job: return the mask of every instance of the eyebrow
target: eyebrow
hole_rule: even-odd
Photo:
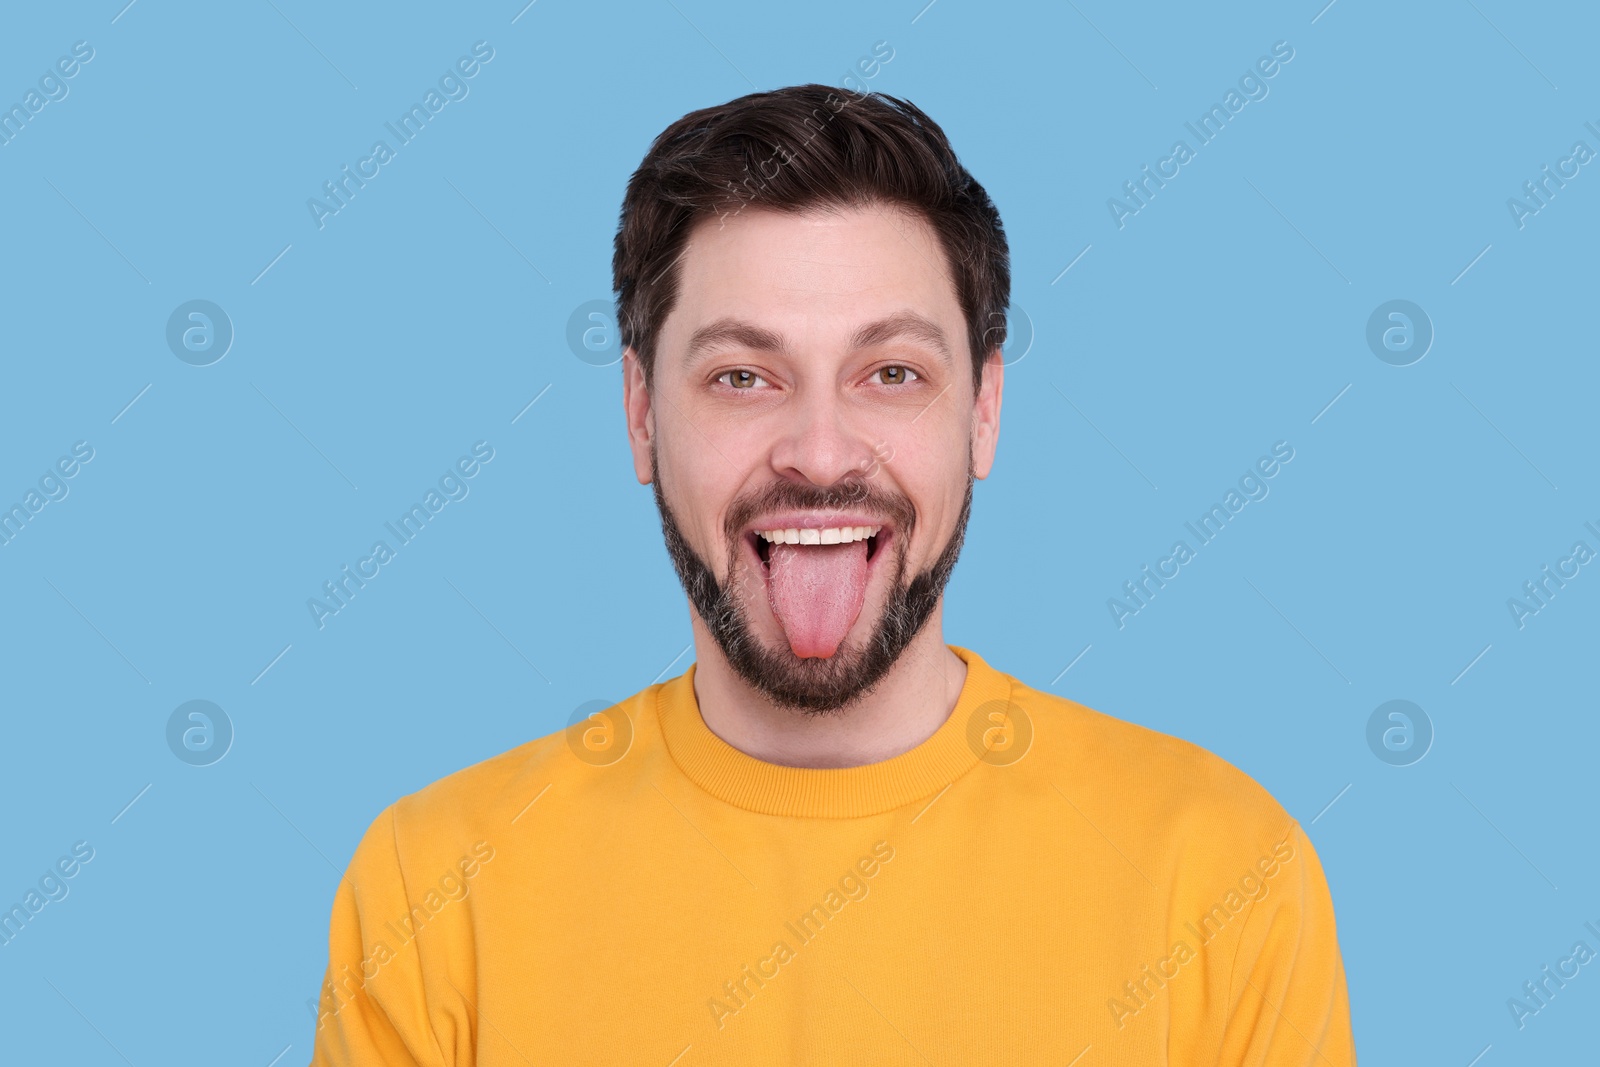
[[[689,340],[686,356],[690,363],[712,350],[727,347],[739,347],[761,351],[780,352],[786,351],[788,346],[781,334],[745,320],[725,317],[714,321],[696,330]]]
[[[929,318],[912,311],[901,311],[863,326],[856,331],[851,340],[851,348],[874,347],[902,337],[921,343],[935,350],[947,365],[952,361],[951,348],[943,330]]]
[[[852,334],[848,345],[853,349],[877,346],[898,338],[906,338],[932,348],[948,366],[952,361],[951,348],[943,330],[932,320],[917,312],[904,310],[863,325]],[[783,353],[790,347],[781,334],[746,320],[724,317],[697,329],[689,340],[686,359],[691,363],[715,348],[738,347],[759,351]]]

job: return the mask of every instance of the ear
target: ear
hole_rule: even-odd
[[[979,479],[986,478],[992,469],[998,441],[1004,371],[1001,350],[998,346],[990,350],[983,366],[982,380],[973,410],[972,447],[974,474]]]
[[[650,484],[654,477],[651,459],[654,424],[653,409],[642,366],[634,349],[630,347],[625,350],[623,360],[623,397],[629,442],[633,457],[636,476],[640,484]]]

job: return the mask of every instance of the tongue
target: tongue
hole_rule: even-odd
[[[835,545],[773,545],[769,554],[768,599],[796,657],[831,658],[862,610],[865,595],[868,566],[865,540]]]

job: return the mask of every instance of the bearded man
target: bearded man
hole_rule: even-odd
[[[314,1060],[317,1065],[710,1064],[1354,1064],[1345,981],[1326,880],[1304,831],[1254,780],[1204,750],[1036,690],[943,639],[942,594],[961,546],[976,482],[994,467],[1000,422],[1010,254],[997,210],[930,117],[905,100],[809,85],[755,94],[686,115],[658,136],[626,188],[613,265],[623,357],[623,401],[635,476],[653,487],[668,550],[691,604],[695,665],[564,731],[539,738],[394,802],[369,828],[336,895]],[[1018,605],[1046,610],[1019,588]]]

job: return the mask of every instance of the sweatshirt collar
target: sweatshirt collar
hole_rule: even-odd
[[[708,793],[728,803],[761,814],[809,818],[852,818],[880,814],[938,793],[979,761],[981,752],[968,737],[982,732],[970,730],[976,712],[990,702],[1011,699],[1011,680],[968,649],[948,646],[967,666],[967,675],[952,713],[930,737],[908,751],[880,762],[845,768],[802,768],[770,763],[736,749],[710,730],[700,714],[693,687],[695,667],[658,687],[656,698],[657,715],[668,752],[682,772]]]

